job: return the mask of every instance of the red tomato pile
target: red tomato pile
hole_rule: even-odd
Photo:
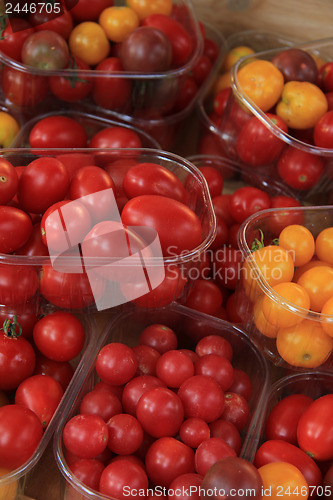
[[[45,299],[58,306],[68,309],[79,309],[93,304],[105,294],[109,279],[121,284],[121,291],[125,298],[133,298],[133,287],[137,286],[136,303],[144,307],[163,306],[173,301],[182,291],[188,278],[177,259],[197,249],[212,233],[211,221],[207,224],[210,208],[203,200],[203,192],[198,181],[195,196],[186,190],[182,182],[172,170],[154,162],[155,155],[146,156],[153,161],[145,162],[140,160],[140,149],[135,153],[112,153],[111,149],[90,153],[88,148],[86,152],[61,154],[50,156],[28,157],[28,165],[15,167],[5,159],[0,160],[1,174],[6,181],[1,183],[0,189],[1,235],[0,252],[4,254],[39,256],[47,257],[39,265],[9,265],[3,262],[0,266],[0,302],[7,306],[20,306],[40,293]],[[131,255],[147,247],[151,241],[142,228],[155,228],[160,242],[162,255],[171,265],[166,264],[165,275],[158,286],[147,293],[147,283],[133,279],[129,281],[122,274],[108,276],[104,267],[88,278],[87,261],[83,270],[81,257],[66,261],[67,268],[63,270],[48,261],[47,256],[74,255],[78,244],[82,244],[83,258],[118,259]],[[36,124],[30,135],[30,144],[37,148],[56,143],[81,145],[87,138],[83,127],[68,117],[57,116],[42,120]],[[91,138],[89,144],[92,148],[99,146],[106,148],[140,146],[140,140],[135,132],[119,127],[111,127],[100,131]],[[66,233],[72,243],[71,247],[63,240]],[[179,166],[175,159],[174,168],[179,172]],[[60,218],[64,217],[65,231]],[[49,123],[49,129],[44,127],[45,121]],[[125,231],[130,243],[126,244]]]
[[[241,162],[259,171],[269,171],[271,176],[282,180],[291,188],[305,196],[312,188],[316,188],[326,173],[331,156],[329,150],[333,150],[333,123],[332,98],[333,94],[332,75],[333,62],[323,60],[309,51],[298,48],[288,48],[268,55],[267,60],[250,57],[246,64],[237,63],[237,85],[241,94],[260,109],[263,119],[260,119],[239,103],[233,95],[230,80],[220,78],[216,84],[211,102],[207,105],[209,119],[223,134],[219,135],[208,133],[202,137],[199,149],[199,153],[222,154]],[[312,147],[326,150],[327,154],[314,151]],[[233,49],[233,62],[237,61],[236,54],[238,49]],[[239,56],[250,54],[240,50]]]
[[[298,468],[303,475],[309,487],[310,498],[321,497],[331,497],[333,485],[333,429],[332,425],[333,399],[332,393],[313,398],[302,393],[293,393],[283,398],[275,404],[268,414],[264,430],[264,438],[256,453],[253,464],[258,468],[274,462],[286,462]],[[312,384],[308,380],[305,384]]]
[[[121,5],[114,5],[113,0],[78,0],[73,8],[67,10],[65,1],[58,1],[52,9],[41,8],[46,4],[36,4],[24,19],[19,17],[22,12],[10,12],[10,23],[4,28],[0,43],[0,52],[25,66],[19,67],[5,64],[1,79],[1,84],[5,97],[15,106],[32,108],[47,99],[59,98],[62,103],[74,103],[88,98],[95,106],[129,115],[137,114],[144,118],[158,117],[183,110],[192,102],[202,84],[212,69],[220,48],[214,41],[205,35],[205,27],[200,26],[204,42],[202,52],[195,28],[195,22],[186,4],[173,4],[172,0],[129,0]],[[137,73],[152,75],[159,74],[161,78],[146,81],[134,78]],[[179,68],[188,68],[181,76],[176,73]],[[165,72],[171,72],[172,77],[162,78]],[[43,70],[52,71],[50,76],[43,74]],[[31,72],[26,71],[25,67],[31,67]]]
[[[0,333],[0,393],[1,397],[0,412],[0,467],[11,470],[21,467],[25,462],[29,460],[38,447],[44,431],[48,426],[69,383],[74,373],[73,363],[83,350],[85,342],[85,333],[84,326],[78,318],[69,312],[59,311],[51,313],[39,319],[33,311],[25,310],[23,314],[13,315],[3,311],[3,327]]]
[[[333,333],[331,324],[333,297],[333,273],[332,269],[333,227],[324,228],[315,238],[309,230],[301,224],[290,224],[283,229],[274,244],[254,240],[254,250],[250,256],[258,271],[271,289],[273,296],[263,292],[258,283],[256,274],[251,271],[250,257],[243,264],[241,284],[248,301],[252,301],[254,325],[262,335],[273,340],[276,344],[276,349],[283,360],[293,366],[298,367],[316,368],[322,365],[330,356],[333,349]]]
[[[242,174],[243,181],[234,183],[231,177],[238,173],[232,163],[224,163],[208,159],[206,164],[204,156],[198,167],[206,179],[211,195],[217,223],[217,230],[215,238],[201,260],[200,268],[193,269],[191,277],[196,279],[186,299],[185,305],[201,312],[209,314],[238,323],[242,321],[239,308],[240,296],[235,290],[239,282],[241,265],[243,257],[238,245],[237,236],[241,224],[251,215],[262,210],[270,208],[292,207],[302,206],[296,198],[282,194],[270,195],[268,189],[263,187],[263,183],[255,176],[250,177],[249,173],[244,170]],[[283,223],[276,218],[274,229],[279,230]],[[273,183],[270,187],[271,192],[281,192]]]
[[[170,488],[187,484],[198,485],[212,464],[223,457],[238,456],[241,446],[241,433],[246,427],[250,417],[251,380],[245,372],[233,368],[233,349],[230,343],[221,336],[210,335],[198,341],[193,350],[180,347],[178,337],[172,329],[162,324],[151,324],[140,333],[138,344],[132,347],[121,342],[106,343],[100,350],[96,358],[95,369],[98,382],[80,401],[78,413],[67,420],[63,428],[62,435],[67,463],[73,474],[88,487],[111,497],[122,498],[126,496],[125,488],[130,492],[136,490],[147,490],[148,486]]]

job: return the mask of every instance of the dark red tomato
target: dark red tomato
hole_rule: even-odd
[[[72,248],[81,243],[91,227],[91,218],[88,209],[78,200],[73,201],[69,200],[62,200],[50,206],[43,214],[40,224],[40,237],[43,243],[51,252],[65,253],[68,248],[68,243],[66,239],[64,242],[64,226],[70,241]]]
[[[155,440],[147,451],[145,463],[147,475],[153,484],[168,487],[171,482],[177,477],[182,474],[195,472],[194,463],[194,451],[190,447],[179,441],[176,438],[167,436]]]
[[[64,38],[59,34],[53,31],[47,30],[36,31],[26,39],[23,45],[21,55],[23,63],[29,67],[31,67],[43,70],[61,70],[67,66],[69,59],[69,50],[68,45]]]
[[[40,374],[30,376],[20,383],[15,392],[15,404],[19,404],[28,408],[34,412],[39,418],[44,429],[47,427],[63,396],[63,390],[59,382],[55,380],[49,375],[41,375]]]
[[[99,485],[99,491],[104,497],[104,495],[110,498],[117,498],[121,499],[126,498],[127,494],[131,494],[132,491],[146,491],[148,488],[148,479],[145,471],[141,464],[135,463],[131,458],[122,458],[121,460],[113,461],[106,466],[101,475]]]
[[[240,276],[241,264],[243,259],[241,251],[231,247],[225,247],[221,248],[214,252],[212,266],[212,276],[215,281],[220,285],[227,287],[229,289],[234,290],[238,284]]]
[[[161,165],[154,163],[139,163],[129,169],[125,175],[123,183],[124,190],[128,198],[132,198],[138,196],[147,194],[165,196],[178,200],[179,202],[183,202],[186,196],[184,185],[174,173]]]
[[[299,447],[316,460],[322,461],[325,460],[331,460],[333,457],[333,428],[332,424],[333,406],[333,394],[328,394],[321,397],[312,402],[300,417],[297,428],[297,438]]]
[[[107,446],[108,438],[108,429],[106,424],[100,416],[86,414],[88,415],[77,415],[68,420],[63,430],[63,441],[67,450],[81,458],[93,458],[103,452]]]
[[[147,293],[147,283],[141,280],[136,283],[121,283],[121,289],[125,298],[134,303],[139,307],[148,308],[164,307],[180,297],[183,290],[188,280],[183,275],[182,271],[175,265],[169,265],[165,267],[165,277],[161,283],[150,291]]]
[[[37,256],[45,256],[49,255],[48,248],[43,242],[41,235],[41,228],[40,223],[34,223],[31,234],[29,238],[26,243],[17,249],[15,253],[18,255]]]
[[[136,415],[144,430],[149,434],[156,438],[176,435],[184,418],[184,410],[181,399],[174,391],[165,387],[155,387],[144,392],[137,403],[136,408]]]
[[[36,414],[31,410],[20,405],[12,404],[0,407],[0,467],[8,469],[15,469],[21,466],[32,457],[39,444],[43,434],[43,428]]]
[[[268,440],[259,447],[256,453],[254,461],[254,465],[258,468],[273,462],[286,462],[291,464],[298,468],[305,478],[310,488],[311,496],[316,496],[314,489],[322,484],[322,475],[318,466],[311,457],[297,446],[282,440]]]
[[[239,158],[245,163],[254,167],[269,164],[276,160],[282,151],[285,145],[285,143],[270,130],[267,125],[257,118],[254,116],[245,123],[238,135],[236,148]],[[271,113],[266,113],[267,119],[272,122],[271,127],[278,127],[283,133],[288,133],[288,127],[282,119],[276,115]]]
[[[178,350],[169,350],[161,355],[158,360],[156,366],[156,376],[164,382],[169,388],[177,388],[189,377],[194,375],[194,366],[192,360],[184,353]]]
[[[89,76],[84,73],[80,72],[80,70],[91,70],[90,66],[78,58],[71,56],[68,63],[67,68],[73,71],[71,75],[68,76],[60,75],[49,76],[49,87],[53,94],[60,99],[66,102],[77,102],[87,97],[90,93],[92,89],[93,81]]]
[[[42,102],[46,97],[48,93],[48,82],[47,77],[36,75],[8,66],[4,66],[2,73],[2,89],[5,96],[10,102],[17,106],[31,108],[36,106]]]
[[[99,487],[100,478],[103,471],[105,467],[103,463],[96,459],[78,459],[71,463],[69,468],[75,477],[87,487],[92,489],[98,491]]]
[[[222,218],[226,223],[228,227],[232,226],[236,221],[235,220],[232,216],[230,212],[230,204],[231,194],[222,194],[220,195],[212,198],[212,201],[214,209],[216,215]]]
[[[185,305],[190,308],[194,309],[207,314],[214,314],[221,306],[223,301],[223,297],[221,292],[218,286],[211,281],[202,279],[197,279],[193,284],[186,299]]]
[[[225,391],[229,390],[232,383],[233,382],[234,372],[233,366],[227,358],[220,356],[216,354],[208,354],[203,356],[202,356],[196,361],[194,366],[196,375],[204,375],[209,376],[216,380],[219,384],[222,390]]]
[[[207,181],[210,194],[212,198],[221,195],[223,189],[224,181],[223,176],[217,168],[208,165],[199,167],[199,169],[202,173]]]
[[[85,394],[80,404],[80,414],[92,414],[101,416],[106,423],[112,416],[122,413],[122,405],[120,399],[114,394],[110,391],[93,390]]]
[[[131,348],[127,345],[120,342],[112,342],[105,345],[100,351],[97,357],[95,369],[102,381],[112,385],[121,385],[127,383],[135,374],[137,366],[137,363],[135,355]]]
[[[184,65],[189,59],[193,51],[193,42],[189,34],[181,23],[169,16],[162,14],[151,14],[143,19],[141,24],[144,26],[153,26],[159,29],[164,33],[171,43],[172,49],[172,67],[178,67]]]
[[[16,337],[16,336],[11,337],[6,334],[6,325],[4,330],[0,331],[0,390],[12,390],[17,388],[21,382],[32,375],[35,367],[35,354],[30,342],[21,336]]]
[[[297,427],[299,419],[302,414],[314,400],[305,394],[293,394],[285,397],[275,404],[268,416],[265,427],[265,434],[267,439],[272,440],[284,440],[292,444],[297,445]]]
[[[304,214],[300,211],[281,211],[280,213],[276,212],[272,214],[270,221],[270,229],[277,235],[279,235],[283,228],[288,225],[297,224],[302,224],[304,219]],[[279,195],[271,198],[271,208],[300,207],[301,203],[295,198],[287,196]]]
[[[332,149],[333,147],[333,110],[327,112],[319,119],[314,128],[313,139],[314,137],[314,144],[319,147],[323,148]]]
[[[250,400],[252,393],[252,383],[251,379],[247,373],[243,369],[234,368],[234,376],[233,381],[229,389],[230,391],[241,395],[248,401]]]
[[[328,106],[328,111],[332,110],[333,108],[333,91],[329,91],[331,92],[326,92],[325,95],[327,100]]]
[[[34,296],[37,290],[38,285],[38,281],[36,269],[34,267],[26,265],[16,265],[0,264],[0,303],[4,305],[11,306],[23,304]]]
[[[121,61],[119,57],[108,57],[102,61],[95,67],[94,72],[97,72],[93,82],[92,98],[96,105],[109,110],[122,110],[125,106],[125,110],[130,103],[132,87],[132,81],[121,74],[124,70]]]
[[[18,185],[18,177],[17,172],[14,166],[9,162],[2,157],[0,160],[0,205],[6,205],[10,201],[11,201],[16,193]]]
[[[96,166],[86,166],[81,168],[73,175],[69,188],[69,196],[71,200],[79,200],[88,211],[91,219],[97,222],[108,220],[110,220],[115,212],[115,201],[111,191],[112,190],[114,194],[115,187],[113,181],[108,173],[100,167]]]
[[[156,364],[161,354],[154,348],[147,345],[137,345],[133,346],[133,350],[136,356],[138,364],[136,374],[136,376],[143,375],[156,375]]]
[[[202,54],[196,62],[193,67],[191,71],[192,74],[195,81],[198,85],[199,86],[201,86],[211,72],[213,66],[212,62],[207,55],[203,54]]]
[[[324,491],[330,494],[330,496],[333,488],[333,463],[326,472],[323,479],[323,483]]]
[[[99,15],[104,9],[113,5],[113,0],[95,0],[92,2],[89,0],[78,0],[75,4],[70,10],[73,17],[77,22],[88,21],[93,21],[98,19]]]
[[[241,438],[240,433],[236,426],[233,423],[222,418],[219,418],[209,424],[210,437],[215,437],[219,438],[223,440],[235,451],[236,455],[238,455],[241,449]]]
[[[81,322],[76,316],[69,312],[65,311],[56,311],[39,319],[35,325],[33,331],[33,336],[35,344],[42,354],[55,361],[69,361],[75,358],[81,351],[84,345],[85,339],[85,333],[84,328]]]
[[[36,12],[29,15],[29,22],[34,26],[36,30],[40,31],[45,30],[50,30],[55,32],[59,34],[66,40],[68,39],[71,32],[73,28],[73,20],[71,14],[65,7],[62,2],[61,9],[61,13],[59,14],[52,12],[48,13],[45,9],[36,10]]]
[[[193,417],[184,420],[179,430],[179,436],[181,441],[192,448],[196,448],[205,440],[210,438],[210,428],[208,424],[202,419],[197,417]]]
[[[16,251],[17,250],[28,241],[32,233],[33,227],[31,219],[27,213],[20,209],[10,206],[0,205],[0,231],[1,235],[0,248],[0,253],[8,254]]]
[[[271,206],[270,196],[262,190],[255,187],[250,186],[246,186],[237,189],[231,196],[229,206],[231,215],[237,221],[235,222],[241,223],[251,215],[259,211],[270,208]]]
[[[146,327],[141,333],[139,339],[139,344],[149,345],[155,349],[161,354],[168,351],[168,350],[177,349],[178,343],[178,338],[176,334],[172,329],[167,326],[163,324],[153,324]]]
[[[75,272],[75,264],[73,269],[74,273],[57,271],[52,265],[44,265],[40,272],[40,292],[48,301],[57,306],[67,309],[82,309],[96,303],[102,296],[105,289],[105,283],[100,277],[96,276],[95,279],[89,279],[86,273],[82,272]],[[66,270],[68,272],[68,265]]]
[[[201,443],[198,447],[195,452],[195,468],[197,473],[204,477],[212,465],[213,465],[219,460],[226,457],[236,457],[236,452],[227,442],[220,438],[216,437],[211,437]]]
[[[208,423],[213,421],[220,417],[224,408],[224,393],[218,383],[210,377],[202,375],[195,375],[187,379],[180,387],[178,391],[178,394],[183,404],[186,418],[193,417],[200,417]]]
[[[102,129],[98,132],[90,139],[89,146],[91,148],[110,148],[114,149],[119,148],[142,148],[142,143],[140,138],[136,131],[132,130],[129,128],[121,126],[113,126]]]
[[[292,146],[288,146],[281,155],[278,161],[277,166],[278,172],[283,181],[289,186],[295,189],[302,190],[306,190],[315,186],[322,176],[324,169],[324,164],[322,159],[318,156],[305,151],[300,150]]]
[[[231,422],[235,425],[238,430],[242,430],[248,422],[250,417],[250,410],[249,405],[247,401],[244,397],[239,394],[234,393],[229,391],[225,393],[224,408],[221,417]]]
[[[47,157],[40,157],[30,162],[20,176],[18,188],[18,199],[21,207],[27,212],[38,214],[44,213],[50,206],[59,201],[63,200],[69,188],[69,175],[64,165],[55,158]]]
[[[193,210],[184,204],[173,199],[157,195],[142,195],[134,198],[128,201],[123,209],[121,216],[123,224],[130,226],[145,226],[154,228],[156,230],[160,240],[163,255],[168,256],[175,256],[194,249],[199,246],[202,241],[202,228],[200,220]]]
[[[123,197],[127,200],[126,195],[124,191],[123,184],[124,178],[129,169],[138,163],[132,158],[128,158],[124,158],[118,159],[106,164],[103,168],[107,171],[114,182],[115,186],[115,192],[117,199]]]
[[[320,67],[318,74],[318,79],[320,88],[325,92],[329,92],[333,91],[333,62],[327,62]]]
[[[122,403],[124,411],[132,415],[136,415],[136,410],[137,404],[142,395],[147,391],[153,388],[160,387],[165,387],[165,383],[157,377],[150,375],[142,375],[140,376],[136,376],[126,383],[122,395]]]
[[[36,362],[35,366],[34,375],[40,374],[41,375],[47,375],[51,377],[55,380],[61,385],[64,393],[68,386],[68,385],[74,374],[74,369],[72,365],[68,362],[59,362],[51,360],[48,358],[37,352],[36,355]]]
[[[199,87],[192,76],[188,75],[182,83],[177,95],[176,100],[172,109],[173,112],[177,112],[182,110],[188,107],[192,102],[196,95],[198,91]]]
[[[207,335],[203,338],[199,340],[195,348],[195,351],[200,357],[211,353],[220,355],[227,358],[230,361],[232,361],[233,354],[233,350],[231,344],[226,339],[221,336],[211,334],[213,335]]]
[[[32,128],[29,135],[29,143],[32,148],[85,148],[87,145],[87,134],[83,126],[75,119],[67,116],[59,115],[55,115],[40,119]]]
[[[32,26],[27,20],[17,17],[10,17],[10,22],[6,25],[2,31],[0,41],[0,51],[8,57],[16,61],[21,62],[21,50],[24,43],[27,38],[34,32],[34,28]]]

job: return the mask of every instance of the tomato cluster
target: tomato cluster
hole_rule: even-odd
[[[332,329],[331,325],[332,311],[333,282],[331,278],[332,270],[331,250],[332,246],[332,227],[320,230],[316,237],[303,224],[291,224],[284,227],[275,241],[271,242],[254,240],[254,251],[243,263],[241,283],[246,296],[253,306],[253,320],[256,328],[263,336],[275,341],[277,350],[282,359],[292,366],[314,368],[321,366],[330,356],[333,348]],[[263,287],[269,287],[270,292],[266,291]]]
[[[284,194],[283,186],[270,182],[263,177],[253,174],[245,168],[241,169],[231,161],[198,154],[193,160],[206,179],[211,196],[216,218],[217,228],[215,238],[201,259],[200,267],[192,270],[192,277],[195,281],[185,301],[186,305],[201,312],[213,315],[237,323],[241,323],[240,305],[241,297],[237,289],[240,278],[243,257],[237,241],[237,236],[242,223],[250,216],[265,209],[302,206],[295,197]],[[281,230],[285,222],[277,217],[272,225],[276,231]]]
[[[35,310],[26,308],[23,314],[11,314],[6,310],[1,311],[3,326],[0,332],[0,393],[1,397],[0,412],[0,466],[3,473],[20,467],[31,458],[42,438],[44,431],[48,426],[74,373],[74,368],[78,356],[82,353],[86,340],[84,325],[79,318],[67,311],[56,311],[39,318]]]
[[[204,26],[197,23],[188,4],[173,4],[172,0],[137,1],[129,0],[121,5],[114,5],[113,0],[97,0],[92,7],[88,0],[78,0],[73,8],[67,10],[65,2],[61,0],[61,14],[33,12],[25,19],[10,17],[0,42],[0,50],[3,55],[4,67],[1,78],[1,85],[5,98],[16,107],[31,109],[47,100],[58,98],[60,104],[86,102],[91,106],[118,113],[145,118],[155,118],[176,113],[188,107],[195,97],[203,82],[211,71],[219,53],[218,44],[207,35]]]
[[[333,144],[332,139],[332,129],[333,117],[331,107],[332,89],[330,73],[333,62],[320,59],[314,49],[293,47],[267,52],[258,58],[253,56],[253,52],[250,47],[236,47],[229,52],[225,72],[217,81],[207,104],[209,121],[215,129],[214,134],[208,132],[202,137],[199,147],[199,152],[218,152],[243,163],[259,171],[269,171],[272,178],[278,178],[295,191],[306,197],[313,190],[319,189],[320,183],[327,173],[330,179],[329,166]],[[233,76],[235,87],[231,87],[230,72]],[[245,54],[246,58],[240,60]]]
[[[233,346],[222,336],[212,334],[198,341],[193,348],[180,345],[180,340],[173,329],[163,324],[154,323],[144,328],[138,336],[138,343],[132,347],[121,342],[105,343],[95,358],[95,381],[92,390],[82,392],[77,408],[78,413],[68,418],[61,430],[65,457],[71,473],[88,487],[108,496],[123,498],[128,492],[158,488],[172,489],[185,484],[199,485],[210,466],[222,457],[239,455],[241,445],[241,436],[248,423],[250,416],[249,400],[252,392],[252,383],[245,371],[233,368]]]

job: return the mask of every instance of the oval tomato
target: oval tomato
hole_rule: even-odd
[[[85,130],[81,124],[75,119],[68,116],[56,115],[40,119],[33,127],[29,135],[29,143],[32,148],[85,148],[87,145],[87,135]]]
[[[20,209],[10,206],[0,206],[0,231],[1,235],[0,248],[0,253],[8,254],[14,252],[27,242],[32,232],[33,228],[31,219],[27,213]]]

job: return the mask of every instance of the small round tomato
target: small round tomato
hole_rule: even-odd
[[[8,329],[8,320],[5,320],[3,329],[0,333],[0,372],[1,376],[0,389],[6,391],[16,389],[22,381],[31,376],[33,373],[35,365],[35,353],[29,341],[22,336],[19,336]]]
[[[305,500],[309,497],[309,487],[304,476],[297,467],[286,462],[278,461],[280,462],[274,462],[264,465],[258,469],[260,475],[263,483],[263,491],[269,491],[271,500],[285,499],[294,500],[300,499],[299,498],[300,493]]]
[[[279,236],[279,246],[284,248],[291,253],[294,261],[294,265],[297,267],[301,266],[309,262],[312,258],[314,254],[315,250],[315,242],[314,238],[312,234],[305,226],[292,224],[293,225],[289,225],[282,230]]]
[[[329,227],[324,229],[320,232],[316,238],[315,245],[315,251],[318,258],[319,259],[329,264],[333,264],[333,227]]]
[[[333,149],[333,109],[325,113],[317,122],[314,128],[313,138],[315,145],[322,148]]]
[[[312,267],[303,273],[299,278],[297,283],[305,288],[310,298],[310,307],[312,311],[321,312],[321,310],[326,301],[333,296],[333,269],[328,265],[326,266]]]
[[[30,23],[26,20],[19,17],[15,17],[11,16],[8,23],[4,22],[5,26],[2,29],[0,41],[0,49],[1,53],[2,53],[10,58],[20,62],[21,60],[21,50],[23,45],[25,41],[34,31],[34,29]]]
[[[80,70],[87,71],[85,70],[90,70],[90,66],[76,57],[71,56],[67,65],[67,68],[72,71],[70,75],[66,76],[64,74],[58,75],[53,75],[49,77],[49,86],[52,93],[61,100],[68,102],[76,102],[85,98],[90,94],[93,83],[93,79],[85,74],[80,72]]]
[[[255,187],[250,186],[246,186],[237,189],[231,196],[229,205],[229,209],[232,216],[237,222],[241,223],[251,215],[261,210],[270,208],[271,204],[270,197],[267,193],[262,190]]]
[[[118,342],[112,342],[105,345],[100,351],[97,357],[96,364],[96,370],[102,381],[112,385],[121,385],[129,381],[135,374],[137,366],[137,361],[134,353],[130,347],[125,344]]]
[[[57,33],[62,36],[67,41],[73,28],[73,21],[72,17],[71,12],[67,10],[63,2],[61,2],[60,13],[54,12],[51,8],[51,12],[47,12],[48,8],[42,9],[36,9],[36,11],[30,13],[28,17],[29,21],[34,27],[36,31],[50,30]],[[71,2],[65,2],[66,5]]]
[[[241,58],[248,55],[254,54],[254,50],[250,47],[246,45],[239,45],[235,47],[234,47],[228,51],[223,62],[223,71],[225,72],[229,71],[236,62]]]
[[[127,4],[135,11],[141,20],[152,14],[156,13],[163,14],[169,16],[171,13],[173,5],[172,0],[154,0],[153,2],[149,0],[127,0]]]
[[[141,464],[136,463],[128,458],[122,458],[121,460],[113,461],[106,466],[101,475],[99,483],[99,490],[102,495],[111,498],[124,498],[126,495],[126,490],[131,491],[146,491],[148,488],[148,479],[145,471]]]
[[[130,79],[120,74],[124,71],[121,61],[119,57],[108,57],[104,59],[96,66],[94,71],[101,72],[95,74],[99,76],[93,79],[93,86],[92,97],[95,103],[99,106],[107,109],[114,110],[120,109],[127,105],[131,97],[132,83]]]
[[[32,233],[33,227],[31,219],[26,212],[18,208],[12,206],[0,205],[0,229],[1,235],[0,248],[0,252],[5,254],[15,252],[28,241]]]
[[[77,415],[68,420],[63,430],[63,441],[66,449],[80,458],[93,458],[103,452],[107,446],[108,438],[108,430],[107,425],[101,417],[97,415],[92,415],[87,414],[83,415]]]
[[[310,308],[310,298],[308,293],[304,287],[296,283],[290,282],[280,283],[272,287],[273,293],[277,294],[278,298],[274,299],[267,295],[264,296],[262,304],[262,310],[265,317],[268,322],[276,327],[283,328],[296,325],[300,323],[308,313]]]
[[[104,9],[109,7],[113,5],[113,0],[95,0],[92,2],[89,0],[79,0],[70,3],[74,6],[70,9],[71,14],[75,21],[79,22],[84,21],[93,21],[97,20],[100,14]]]
[[[2,71],[1,82],[2,80],[2,89],[5,96],[9,101],[17,106],[30,108],[35,107],[45,99],[48,93],[48,80],[46,76],[35,75],[31,73],[22,71],[13,67],[5,65]]]
[[[29,36],[25,41],[22,47],[21,55],[23,63],[34,68],[45,70],[59,70],[65,68],[69,59],[69,51],[67,43],[61,35],[51,30],[44,30],[40,31],[37,31]]]
[[[195,417],[203,418],[208,424],[220,417],[223,411],[225,402],[224,397],[224,393],[218,383],[213,379],[204,375],[194,375],[183,382],[178,390],[178,394],[183,404],[186,418]]]
[[[264,112],[268,111],[279,101],[284,85],[284,78],[282,73],[272,62],[264,60],[254,60],[241,67],[237,73],[237,78],[239,86],[246,96],[258,106]]]
[[[110,44],[102,27],[98,23],[91,21],[86,21],[75,26],[71,33],[68,41],[70,50],[73,56],[81,59],[90,66],[96,65],[108,56],[110,49]]]
[[[130,33],[139,26],[139,18],[136,12],[131,7],[125,6],[111,6],[113,7],[108,7],[101,12],[99,16],[98,22],[104,30],[109,40],[116,43],[123,42]]]
[[[287,146],[285,150],[282,153],[277,164],[277,169],[280,176],[290,187],[300,190],[306,190],[315,186],[320,179],[324,171],[324,164],[322,159],[317,155],[312,154],[306,151],[300,150],[291,146]]]
[[[154,348],[161,354],[170,350],[177,349],[178,343],[178,339],[176,333],[172,329],[165,325],[161,324],[153,324],[146,327],[141,333],[139,339],[139,343],[144,345],[148,345]]]
[[[87,146],[87,134],[83,126],[75,119],[69,116],[59,115],[55,115],[40,119],[32,128],[29,134],[29,143],[32,148],[83,148]]]

